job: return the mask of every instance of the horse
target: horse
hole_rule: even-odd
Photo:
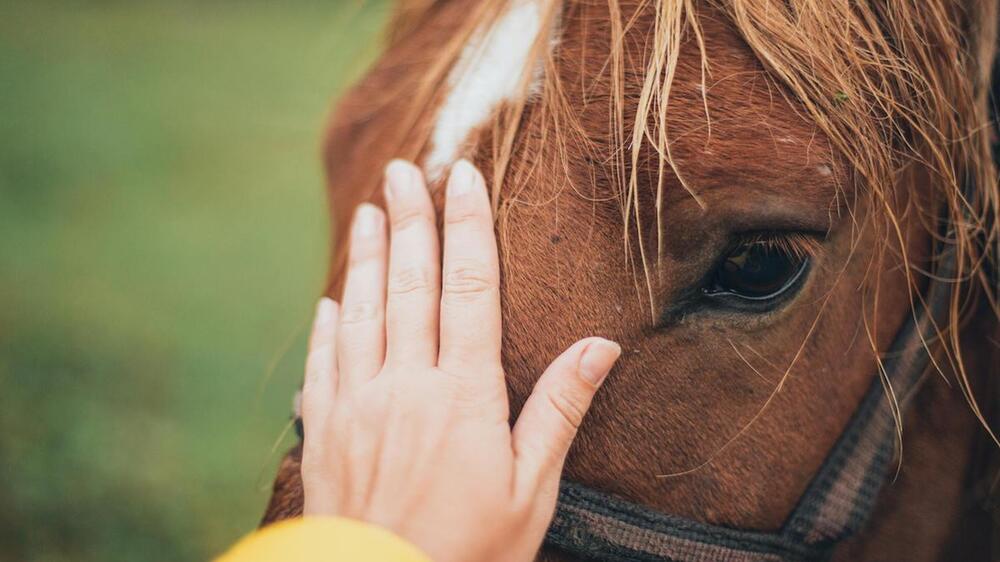
[[[387,27],[384,52],[367,74],[339,101],[327,128],[324,154],[333,229],[328,296],[341,292],[349,216],[361,201],[381,205],[380,170],[391,158],[409,158],[424,167],[440,211],[443,175],[462,156],[487,171],[501,251],[505,365],[513,419],[548,360],[581,335],[601,335],[622,343],[623,356],[589,412],[566,464],[559,510],[539,560],[985,560],[1000,557],[1000,512],[997,508],[998,309],[997,298],[997,172],[992,155],[991,74],[997,41],[998,0],[400,0]],[[300,447],[294,448],[280,465],[263,524],[301,514]]]

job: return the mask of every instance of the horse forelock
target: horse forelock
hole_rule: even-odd
[[[721,17],[734,28],[784,96],[813,123],[849,172],[849,178],[878,212],[873,225],[901,257],[914,292],[921,286],[922,270],[933,270],[933,264],[910,263],[897,209],[899,199],[913,196],[900,181],[902,171],[913,165],[924,167],[934,180],[920,213],[962,224],[951,241],[960,257],[952,319],[940,331],[946,346],[945,363],[968,393],[973,410],[981,416],[964,369],[958,333],[970,300],[985,299],[996,315],[998,309],[988,270],[996,268],[998,196],[996,174],[989,151],[986,71],[990,66],[996,41],[996,3],[908,0],[846,5],[791,1],[607,0],[606,24],[587,31],[591,47],[582,52],[560,43],[557,21],[594,16],[595,6],[556,0],[487,0],[468,13],[463,40],[454,46],[452,60],[425,82],[438,87],[435,123],[422,148],[426,170],[436,179],[457,158],[474,152],[480,140],[492,141],[494,201],[500,203],[506,190],[516,193],[533,180],[572,184],[572,180],[550,177],[568,163],[520,165],[524,155],[554,145],[548,152],[568,161],[570,152],[600,153],[607,158],[613,193],[621,208],[626,246],[635,245],[648,292],[662,241],[644,243],[641,228],[663,231],[660,188],[651,201],[641,190],[640,172],[651,152],[658,161],[655,184],[662,186],[670,177],[697,200],[699,191],[672,152],[669,118],[675,76],[685,53],[696,55],[707,135],[711,135],[713,112],[706,95],[714,85],[729,77],[713,75],[714,58],[726,54],[707,52],[701,17]],[[569,65],[587,67],[594,96],[608,100],[608,136],[599,139],[581,124],[575,108],[567,106],[559,69]],[[397,32],[445,2],[401,1]],[[543,121],[533,139],[518,138],[528,106]],[[643,222],[644,204],[658,207],[653,226]],[[829,174],[832,164],[822,163],[818,169]],[[585,186],[568,186],[585,193]]]

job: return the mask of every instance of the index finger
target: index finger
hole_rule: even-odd
[[[469,161],[461,160],[453,166],[446,192],[440,328],[440,346],[439,365],[446,370],[460,370],[500,364],[501,322],[498,254],[490,202],[483,177]]]

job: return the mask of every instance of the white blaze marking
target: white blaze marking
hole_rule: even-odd
[[[447,168],[458,158],[470,134],[487,120],[501,103],[516,97],[529,61],[529,56],[541,30],[545,0],[513,0],[510,6],[488,30],[476,30],[448,77],[449,92],[438,114],[431,139],[431,149],[425,161],[426,174],[433,181],[439,179]],[[540,81],[540,70],[535,68],[536,75],[533,80]],[[534,83],[528,91],[538,87]]]

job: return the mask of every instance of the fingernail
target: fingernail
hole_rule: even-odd
[[[599,338],[588,345],[584,351],[579,364],[580,376],[594,386],[600,386],[621,354],[621,349],[618,344],[604,339]]]
[[[409,162],[399,159],[393,159],[387,166],[385,170],[385,189],[387,198],[391,199],[400,197],[410,190],[414,188],[416,184],[416,168]]]
[[[473,190],[476,184],[478,173],[473,165],[465,159],[461,159],[453,165],[448,184],[447,191],[449,196],[457,196],[469,193]]]
[[[336,306],[335,302],[331,299],[327,297],[322,297],[319,301],[317,305],[314,323],[315,327],[322,327],[328,325],[333,319]]]
[[[355,213],[353,232],[356,236],[372,236],[376,231],[379,218],[378,212],[372,204],[366,203],[362,203],[357,209]]]

